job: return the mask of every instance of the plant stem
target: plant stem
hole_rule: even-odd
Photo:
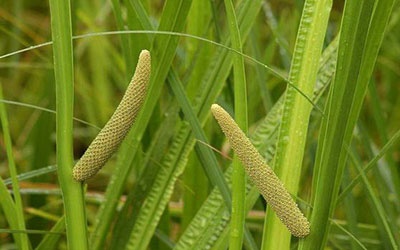
[[[244,204],[245,198],[245,172],[243,167],[236,155],[235,155],[233,160],[232,191],[232,215],[231,213],[232,226],[230,232],[230,249],[242,249],[243,234],[245,219],[245,208]],[[247,99],[246,82],[244,66],[244,60],[242,56],[235,54],[233,58],[234,82],[235,117],[237,123],[244,133],[247,133]],[[231,38],[232,48],[241,53],[242,51],[242,47],[239,28],[236,17],[234,6],[232,0],[225,0],[225,5]]]
[[[84,198],[82,184],[74,180],[72,176],[73,158],[72,150],[73,108],[73,63],[70,0],[62,1],[50,0],[51,23],[53,43],[54,69],[56,88],[56,131],[58,176],[63,196],[66,221],[66,228],[68,248],[83,250],[88,249],[85,210]]]

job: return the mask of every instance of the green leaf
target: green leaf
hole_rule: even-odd
[[[244,231],[245,217],[245,210],[243,201],[245,197],[246,175],[243,166],[235,154],[234,157],[233,164],[232,201],[231,216],[232,226],[230,234],[229,248],[233,250],[238,249],[242,249],[242,244]],[[247,90],[244,66],[244,60],[242,56],[238,55],[234,55],[232,59],[233,61],[234,87],[234,101],[235,119],[239,127],[246,133],[248,128],[247,107]],[[242,44],[240,36],[240,32],[234,6],[232,0],[224,0],[232,48],[241,53],[242,51]]]
[[[9,124],[7,114],[4,103],[0,101],[0,117],[2,130],[4,138],[4,144],[6,148],[8,164],[12,182],[12,188],[13,192],[14,200],[9,193],[4,181],[0,178],[1,183],[0,186],[0,203],[6,216],[12,230],[26,230],[23,210],[23,206],[21,198],[19,186],[19,182],[17,178],[17,171],[12,150],[12,146],[11,137],[9,129]],[[13,235],[18,247],[22,249],[30,249],[30,243],[28,238],[26,234],[20,234],[18,233]],[[0,87],[0,99],[3,100],[3,92],[1,84]]]
[[[282,122],[280,123],[276,154],[274,160],[273,167],[276,174],[282,181],[289,192],[296,195],[298,190],[308,129],[309,119],[313,107],[299,92],[300,89],[304,95],[311,96],[313,92],[316,81],[323,43],[332,4],[331,0],[320,1],[312,0],[306,0],[304,3],[303,11],[297,35],[289,76],[289,80],[296,88],[290,87],[293,85],[288,85],[285,94],[283,109]],[[262,249],[289,249],[291,237],[290,233],[285,226],[272,210],[268,207],[265,222]]]
[[[332,84],[323,122],[321,128],[315,166],[313,185],[313,210],[311,214],[311,234],[300,242],[300,249],[319,249],[324,247],[328,234],[324,232],[329,231],[329,219],[333,214],[343,172],[347,157],[347,145],[350,145],[355,124],[357,120],[372,72],[384,33],[384,29],[388,22],[394,1],[347,1],[343,16],[340,37],[337,70],[334,83]]]

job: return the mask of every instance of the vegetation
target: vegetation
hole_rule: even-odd
[[[400,244],[400,150],[399,80],[400,72],[400,3],[394,0],[335,1],[329,0],[278,1],[274,0],[161,0],[50,1],[8,1],[0,7],[0,117],[1,121],[0,144],[0,249],[276,249],[397,249]],[[73,167],[112,115],[129,84],[142,49],[151,53],[151,74],[146,97],[132,127],[116,152],[93,178],[78,183],[72,176]],[[264,200],[272,186],[261,188],[262,181],[253,184],[240,162],[233,151],[253,152],[252,143],[282,182],[310,223],[310,234],[303,238],[294,237]],[[211,107],[215,102],[226,110],[250,139],[241,145],[231,145],[211,113]]]

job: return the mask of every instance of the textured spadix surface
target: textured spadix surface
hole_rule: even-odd
[[[236,123],[231,117],[223,108],[216,104],[213,104],[211,108],[213,114],[220,126],[223,132],[229,140],[234,151],[244,166],[247,173],[252,181],[257,187],[262,195],[283,223],[294,236],[299,237],[306,237],[310,232],[310,226],[308,220],[302,213],[282,183],[272,170]]]
[[[149,51],[143,50],[140,54],[134,75],[120,103],[110,119],[92,142],[84,154],[73,168],[73,177],[78,181],[83,181],[88,179],[95,175],[105,164],[107,161],[117,149],[130,129],[136,118],[144,101],[150,76],[151,68],[151,60]]]

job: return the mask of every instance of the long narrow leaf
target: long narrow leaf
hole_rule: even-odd
[[[229,243],[232,250],[242,248],[243,232],[245,221],[245,210],[243,201],[245,197],[245,189],[246,183],[244,167],[243,167],[236,154],[235,153],[233,162],[232,203],[232,215],[231,213],[232,226],[230,234],[230,239]],[[248,128],[247,107],[247,90],[244,66],[244,58],[238,55],[234,55],[233,58],[234,86],[234,99],[235,119],[241,129],[246,133]],[[231,43],[233,48],[242,53],[242,44],[240,36],[240,32],[234,6],[232,0],[224,0],[228,23]]]
[[[290,193],[297,194],[302,166],[305,145],[308,132],[308,123],[312,108],[309,102],[298,93],[298,90],[288,86],[286,91],[281,125],[279,131],[277,150],[273,164],[274,170]],[[289,77],[289,81],[306,95],[311,96],[315,85],[321,53],[327,27],[332,1],[328,0],[324,1],[306,0],[304,3],[303,12],[298,31]],[[289,249],[291,236],[289,232],[281,222],[274,212],[269,208],[267,211],[265,223],[262,249]]]
[[[21,198],[19,186],[19,182],[17,178],[17,172],[12,151],[12,145],[7,114],[4,103],[0,103],[0,117],[2,130],[4,138],[4,143],[6,147],[8,163],[8,167],[10,172],[12,183],[12,187],[14,195],[14,202],[12,199],[3,181],[1,184],[0,191],[2,194],[2,201],[1,203],[5,213],[7,216],[11,229],[16,230],[26,230],[23,210],[23,206]],[[16,239],[17,245],[22,249],[30,249],[30,243],[26,234],[16,234],[12,236]],[[0,86],[0,99],[3,99],[3,93],[2,86]]]
[[[350,144],[355,123],[358,117],[367,87],[384,33],[384,29],[388,21],[394,1],[347,1],[343,18],[341,30],[337,71],[334,84],[332,84],[326,111],[326,117],[322,124],[315,167],[313,186],[313,211],[311,215],[311,225],[312,231],[309,237],[300,242],[300,249],[319,249],[325,245],[329,228],[328,218],[332,216],[344,167],[346,162],[347,156],[346,146]]]
[[[57,244],[61,237],[61,232],[62,234],[65,230],[65,216],[62,216],[53,227],[51,230],[52,233],[46,235],[35,249],[36,250],[48,250],[57,249]]]

